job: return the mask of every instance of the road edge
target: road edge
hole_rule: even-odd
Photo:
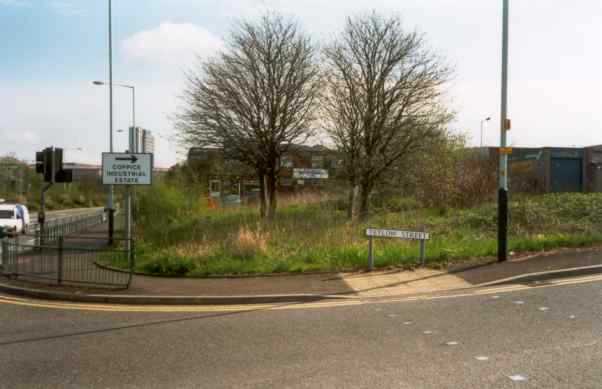
[[[270,295],[230,296],[171,296],[149,295],[120,295],[98,294],[73,293],[27,288],[11,285],[0,281],[0,292],[15,296],[49,300],[85,303],[98,303],[132,305],[243,305],[289,303],[304,303],[328,300],[354,299],[356,297],[318,294],[292,294]]]

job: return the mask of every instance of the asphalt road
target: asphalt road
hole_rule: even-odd
[[[314,307],[310,306],[287,306],[282,309],[224,312],[109,312],[89,310],[56,309],[15,305],[0,298],[0,388],[413,388],[602,388],[602,282],[552,287],[534,288],[505,293],[417,301],[365,303],[359,305]],[[129,307],[107,308],[124,310]]]
[[[47,211],[46,216],[48,221],[55,219],[72,216],[75,216],[89,213],[99,211],[105,209],[102,207],[92,207],[90,208],[78,208],[61,210]],[[32,212],[30,215],[31,222],[37,222],[38,214],[37,212]]]

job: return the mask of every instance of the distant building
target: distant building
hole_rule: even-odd
[[[134,146],[132,151],[142,153],[155,153],[155,144],[154,137],[150,131],[139,127],[134,128],[130,126],[130,134],[129,132],[130,140],[130,144],[133,144]]]
[[[509,163],[508,170],[510,191],[533,193],[593,192],[602,192],[602,145],[582,148],[564,147],[553,147],[531,148],[513,147],[512,152],[509,156]],[[498,160],[498,148],[487,148],[488,157]]]
[[[294,193],[302,190],[311,189],[315,190],[322,189],[336,178],[341,162],[336,152],[323,146],[291,145],[287,153],[283,155],[280,164],[281,169],[277,190],[282,193]],[[236,195],[242,198],[252,198],[258,196],[259,184],[255,171],[250,167],[245,165],[238,161],[225,158],[221,149],[212,147],[189,149],[187,161],[188,165],[203,174],[210,196],[214,198]]]

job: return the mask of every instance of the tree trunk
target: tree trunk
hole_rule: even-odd
[[[363,221],[367,216],[369,212],[369,200],[372,189],[372,185],[367,183],[359,183],[355,185],[353,192],[352,215],[352,222],[357,223]]]
[[[361,220],[365,219],[368,215],[369,211],[369,204],[370,196],[372,189],[372,185],[368,184],[363,184],[360,193],[360,201],[359,199],[360,207],[360,218]]]
[[[259,205],[260,219],[264,219],[266,215],[266,186],[265,177],[263,173],[262,172],[258,172],[258,179],[260,188],[259,193]]]
[[[355,192],[355,186],[353,182],[351,182],[350,185],[348,196],[347,217],[348,219],[352,219],[353,211],[353,205],[355,198],[354,194]]]
[[[266,195],[267,201],[266,217],[268,220],[272,220],[275,218],[277,206],[277,199],[276,188],[277,180],[276,176],[273,172],[269,172],[265,177],[267,191]]]
[[[361,221],[360,207],[361,189],[360,185],[356,183],[353,187],[351,193],[351,219],[353,223],[357,223],[357,222]]]

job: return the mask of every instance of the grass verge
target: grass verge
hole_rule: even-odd
[[[270,223],[261,223],[254,210],[246,208],[227,210],[202,210],[158,223],[145,223],[141,228],[136,258],[136,270],[149,274],[175,276],[243,275],[274,273],[296,273],[326,271],[358,271],[367,267],[367,241],[362,232],[368,227],[425,230],[431,232],[432,238],[426,245],[427,263],[432,266],[444,267],[452,263],[497,255],[495,204],[487,204],[477,208],[460,210],[422,209],[404,209],[393,212],[384,207],[360,226],[348,224],[344,211],[333,200],[308,204],[290,204],[281,209],[276,220]],[[510,250],[517,253],[546,251],[566,247],[584,247],[601,244],[602,194],[564,194],[539,196],[511,203],[510,212],[511,223]],[[419,243],[392,239],[375,239],[375,267],[380,268],[400,267],[410,269],[418,265]],[[104,262],[112,266],[125,267],[125,263],[107,258]]]

